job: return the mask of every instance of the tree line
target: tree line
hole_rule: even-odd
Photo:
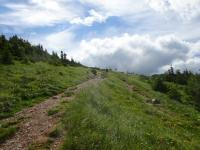
[[[62,52],[64,51],[61,51],[61,55],[60,58],[56,52],[52,52],[52,54],[49,54],[46,49],[44,49],[42,45],[33,45],[29,42],[28,41],[21,38],[20,38],[16,35],[13,36],[8,39],[4,36],[6,35],[0,35],[0,63],[3,64],[8,64],[6,65],[12,64],[16,61],[19,61],[23,63],[33,63],[41,61],[56,65],[66,65],[77,66],[81,66],[81,64],[76,62],[72,59],[71,60],[67,59],[67,55]]]
[[[157,75],[153,75],[152,78],[152,86],[154,90],[159,91],[163,93],[165,93],[172,99],[178,100],[178,101],[182,102],[183,99],[187,101],[188,103],[193,104],[200,110],[200,74],[196,73],[193,73],[193,72],[186,69],[184,71],[176,70],[171,66],[170,69],[163,74]]]

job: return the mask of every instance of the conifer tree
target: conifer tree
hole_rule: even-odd
[[[68,54],[64,53],[64,60],[67,60],[67,55]]]
[[[64,58],[64,55],[62,50],[61,52],[61,60],[65,59]]]

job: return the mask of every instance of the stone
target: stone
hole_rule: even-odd
[[[151,102],[153,104],[160,104],[160,100],[156,99],[152,99]]]
[[[160,104],[161,103],[160,100],[153,98],[154,99],[149,99],[145,102],[150,103],[156,105],[156,104]]]
[[[60,97],[56,96],[53,96],[53,99],[58,99]]]

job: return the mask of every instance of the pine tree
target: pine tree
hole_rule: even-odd
[[[67,60],[67,55],[68,54],[64,53],[64,60]]]
[[[64,58],[64,55],[62,50],[61,52],[61,60],[65,59]]]

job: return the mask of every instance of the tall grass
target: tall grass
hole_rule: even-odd
[[[199,125],[200,113],[195,110],[192,106],[184,105],[170,99],[166,96],[160,93],[154,92],[147,83],[139,80],[139,77],[135,76],[129,76],[122,74],[114,73],[110,73],[107,78],[101,83],[83,90],[76,96],[75,100],[68,103],[64,117],[63,122],[67,131],[66,139],[62,149],[77,150],[93,150],[98,149],[107,150],[114,149],[112,150],[153,149],[200,149],[200,130]],[[161,105],[154,105],[146,103],[147,98],[159,98],[161,101]],[[126,85],[134,85],[134,89],[132,92]]]

